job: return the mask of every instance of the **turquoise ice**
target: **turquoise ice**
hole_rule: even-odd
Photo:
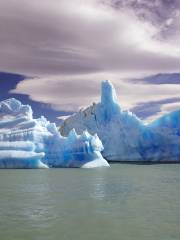
[[[122,110],[118,103],[115,90],[111,82],[103,80],[101,88],[101,102],[97,104],[94,104],[82,111],[69,117],[62,125],[60,129],[62,135],[66,136],[72,128],[76,129],[77,133],[81,134],[86,129],[92,134],[97,133],[103,144],[104,148],[102,154],[105,159],[112,161],[139,161],[162,162],[180,162],[180,110],[172,112],[162,117],[148,125],[145,125],[136,115],[129,111]]]
[[[92,136],[86,130],[81,135],[77,135],[74,129],[72,130],[67,137],[61,136],[55,124],[49,122],[46,118],[42,117],[38,119],[34,119],[32,110],[29,105],[24,105],[19,101],[13,98],[0,102],[0,168],[37,168],[60,167],[87,167],[85,168],[95,167],[110,166],[102,156],[100,152],[104,149],[101,142],[96,134]]]

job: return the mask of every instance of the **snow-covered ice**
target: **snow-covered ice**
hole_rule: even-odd
[[[78,134],[80,134],[86,129],[92,134],[97,133],[103,144],[104,148],[102,154],[107,160],[116,161],[141,161],[164,162],[176,162],[180,161],[180,110],[175,111],[162,117],[148,125],[145,125],[136,115],[131,112],[122,110],[119,105],[114,87],[109,81],[102,81],[101,102],[97,104],[92,105],[86,109],[75,114],[66,119],[59,129],[62,135],[66,136],[72,128],[75,128]]]
[[[100,153],[103,149],[102,143],[96,134],[94,136],[85,131],[80,135],[76,134],[75,130],[72,130],[67,137],[62,137],[55,124],[48,121],[43,117],[34,120],[32,110],[29,105],[24,105],[19,101],[13,98],[0,102],[0,168],[37,168],[60,167],[86,167],[84,168],[110,166]]]

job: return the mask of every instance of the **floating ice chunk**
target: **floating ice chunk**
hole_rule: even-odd
[[[87,162],[91,162],[90,165],[99,167],[102,166],[108,166],[108,163],[102,157],[99,151],[100,140],[91,136],[87,131],[81,136],[76,134],[75,130],[72,130],[68,137],[62,137],[54,123],[50,123],[44,116],[38,119],[33,119],[31,106],[26,105],[22,105],[20,101],[13,98],[0,102],[0,168],[37,168],[60,167],[83,167]]]
[[[11,150],[1,150],[0,153],[0,168],[48,168],[48,166],[44,164],[41,160],[44,156],[44,153],[37,153],[29,151]]]
[[[101,102],[97,104],[92,105],[86,109],[75,114],[66,119],[60,128],[60,132],[64,136],[68,135],[72,128],[75,128],[76,132],[84,135],[83,131],[87,129],[90,134],[97,133],[103,145],[104,149],[102,153],[103,157],[110,161],[137,161],[166,162],[180,162],[180,110],[168,114],[148,125],[146,125],[134,114],[128,111],[121,111],[113,85],[108,81],[103,81],[101,87]],[[98,145],[98,141],[95,141],[94,149],[96,149]],[[90,145],[93,145],[92,140]]]

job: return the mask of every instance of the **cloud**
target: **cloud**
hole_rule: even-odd
[[[136,113],[140,118],[145,120],[147,123],[152,121],[166,113],[173,111],[179,108],[180,106],[180,99],[179,97],[175,97],[173,98],[165,98],[161,100],[153,101],[138,103],[135,107],[131,109],[131,111]]]
[[[58,119],[63,121],[67,119],[67,117],[68,119],[70,115],[65,115],[57,117]]]
[[[0,1],[0,27],[1,31],[0,42],[0,50],[1,56],[0,65],[2,70],[18,72],[35,75],[69,74],[75,74],[92,73],[105,71],[114,72],[114,71],[127,72],[136,70],[137,72],[148,71],[173,71],[178,70],[180,65],[179,61],[180,55],[179,43],[170,45],[168,42],[156,39],[160,28],[148,21],[142,21],[134,12],[127,9],[114,9],[105,4],[92,0],[84,2],[77,0],[74,1],[56,0],[37,1],[33,0],[27,3],[24,0]]]
[[[161,110],[157,112],[153,115],[152,115],[145,119],[145,122],[148,123],[152,122],[153,121],[158,118],[159,118],[164,115],[169,113],[170,112],[174,111],[178,109],[180,109],[180,102],[176,102],[174,103],[170,103],[161,105],[160,109]]]
[[[149,86],[142,83],[132,84],[126,79],[162,72],[177,72],[180,68],[180,58],[179,35],[177,30],[179,26],[178,22],[179,16],[176,1],[169,5],[162,5],[162,1],[102,1],[94,0],[84,1],[56,0],[52,1],[48,0],[31,1],[17,0],[0,1],[0,52],[1,56],[0,61],[1,71],[17,72],[34,77],[21,81],[11,93],[27,94],[32,100],[50,104],[55,110],[67,110],[76,111],[81,107],[87,106],[93,101],[98,101],[100,81],[108,78],[113,81],[119,93],[120,102],[124,108],[132,108],[142,102],[157,101],[167,98],[177,97],[179,93],[179,87],[172,84],[160,86],[156,84]],[[121,2],[125,5],[119,4]]]
[[[180,73],[173,73],[169,74],[159,74],[146,77],[137,79],[129,79],[128,81],[133,84],[141,83],[142,84],[158,84],[156,85],[161,84],[180,84]]]
[[[102,79],[112,79],[118,94],[120,104],[123,109],[132,109],[139,114],[139,111],[133,109],[141,103],[152,105],[153,107],[153,102],[158,102],[159,105],[164,103],[164,99],[179,98],[180,86],[179,84],[152,84],[150,85],[141,83],[135,84],[130,83],[124,76],[119,77],[119,74],[110,74],[106,73],[93,74],[89,74],[69,77],[65,76],[61,77],[53,76],[46,78],[37,78],[27,79],[19,83],[14,90],[11,90],[11,93],[19,93],[28,95],[34,100],[40,102],[47,103],[51,103],[51,106],[56,110],[60,110],[77,111],[81,108],[87,106],[93,102],[98,102],[100,99],[100,86]],[[146,116],[146,111],[144,111],[144,116]],[[145,107],[149,110],[150,113],[150,108]]]

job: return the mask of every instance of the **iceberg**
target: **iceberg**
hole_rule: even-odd
[[[86,130],[81,135],[77,135],[76,131],[72,129],[67,137],[61,136],[55,124],[50,122],[44,117],[34,119],[32,110],[29,105],[24,105],[19,101],[13,98],[0,102],[0,168],[38,168],[61,167],[81,167],[85,168],[100,167],[105,167],[110,166],[100,153],[103,149],[103,145],[97,135],[90,135]]]
[[[147,125],[134,114],[131,112],[122,110],[117,100],[115,89],[110,81],[107,80],[102,82],[101,89],[101,102],[96,104],[94,103],[89,107],[84,110],[74,114],[65,120],[60,127],[60,131],[63,136],[66,136],[73,127],[80,135],[86,128],[91,135],[97,133],[104,146],[104,149],[102,153],[103,157],[109,161],[116,161],[147,162],[180,162],[180,110],[170,113]]]

